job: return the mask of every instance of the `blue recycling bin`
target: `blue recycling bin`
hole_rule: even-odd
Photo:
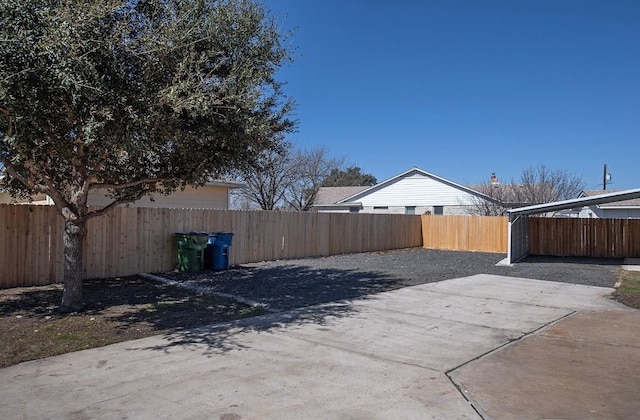
[[[229,268],[229,249],[232,243],[233,233],[219,232],[209,234],[209,239],[207,247],[207,253],[206,257],[207,263],[207,267],[214,270],[225,270]]]

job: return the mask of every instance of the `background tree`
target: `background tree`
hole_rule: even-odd
[[[309,211],[315,202],[320,187],[323,181],[330,175],[332,171],[342,166],[344,159],[341,158],[331,157],[327,149],[323,147],[318,147],[307,150],[296,152],[293,161],[293,176],[292,181],[288,187],[284,198],[289,208],[299,211]]]
[[[256,158],[262,152],[276,147],[283,134],[295,126],[288,116],[293,103],[284,96],[274,73],[292,57],[276,22],[261,5],[250,0],[107,0],[99,2],[64,1],[0,0],[0,158],[7,175],[0,183],[16,197],[42,192],[51,197],[64,221],[64,289],[61,307],[64,311],[82,308],[83,239],[87,220],[150,193],[166,194],[185,185],[200,185],[219,174]],[[108,206],[92,210],[86,205],[89,191],[102,191],[113,200]]]
[[[512,180],[506,184],[489,182],[472,188],[499,201],[498,204],[475,196],[472,212],[477,215],[485,215],[489,216],[504,215],[508,208],[547,203],[562,200],[577,198],[580,192],[585,189],[586,185],[580,176],[563,169],[550,169],[544,165],[530,166],[522,171],[519,181]]]
[[[471,198],[472,204],[469,208],[468,212],[473,215],[482,216],[502,216],[506,214],[507,209],[511,207],[510,203],[513,196],[511,189],[512,185],[494,184],[490,182],[483,184],[472,186],[471,188],[493,199],[494,200],[483,199],[482,197],[474,196]]]
[[[251,164],[246,166],[239,171],[239,181],[245,183],[246,187],[239,190],[236,195],[244,200],[247,204],[253,203],[263,210],[275,210],[283,205],[284,197],[290,184],[292,183],[295,176],[295,166],[292,161],[291,154],[290,145],[287,145],[279,150],[267,150],[257,159]]]
[[[239,173],[238,180],[244,183],[248,186],[238,193],[244,199],[256,205],[263,210],[270,210],[285,209],[301,211],[308,211],[315,201],[321,182],[334,170],[338,170],[344,159],[332,157],[327,149],[322,147],[313,148],[308,150],[296,150],[290,144],[286,144],[277,151],[267,151],[251,165],[246,165]]]
[[[585,189],[586,185],[582,179],[582,177],[563,169],[549,169],[544,165],[534,166],[524,169],[520,178],[520,188],[516,189],[515,198],[515,202],[530,204],[539,204],[576,198],[581,191]]]
[[[372,186],[377,183],[377,179],[371,174],[363,174],[360,167],[349,167],[345,170],[341,170],[337,168],[333,169],[329,175],[324,179],[321,186],[326,187],[359,186]]]

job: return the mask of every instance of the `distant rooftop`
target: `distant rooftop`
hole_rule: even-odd
[[[369,186],[349,186],[347,187],[320,187],[317,198],[316,197],[315,205],[327,205],[334,204],[346,198],[356,194],[371,187]]]
[[[633,199],[615,202],[608,203],[599,205],[601,207],[622,207],[635,206],[640,207],[640,198],[635,198],[637,199]],[[592,197],[604,194],[613,193],[623,191],[621,190],[583,190],[580,196],[583,197]]]

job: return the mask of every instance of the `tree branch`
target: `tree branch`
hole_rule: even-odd
[[[96,217],[106,214],[114,208],[120,205],[137,201],[145,195],[151,192],[152,190],[151,188],[147,188],[142,190],[137,194],[133,197],[116,200],[112,202],[106,206],[100,209],[91,211],[87,213],[86,218],[87,220]]]
[[[106,183],[91,183],[88,189],[113,189],[115,190],[128,188],[138,186],[144,184],[157,184],[167,180],[167,178],[145,178],[143,179],[120,184]]]

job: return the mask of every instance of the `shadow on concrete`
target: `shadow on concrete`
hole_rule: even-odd
[[[249,331],[267,333],[274,328],[293,327],[309,324],[323,326],[343,318],[352,316],[358,312],[350,302],[355,299],[366,299],[369,295],[404,287],[403,279],[381,273],[360,270],[320,269],[306,266],[285,265],[266,268],[238,267],[224,272],[206,272],[188,276],[180,275],[184,286],[192,289],[197,286],[199,291],[206,294],[221,293],[232,295],[256,302],[274,313],[196,329],[174,331],[165,335],[166,344],[145,348],[154,350],[170,352],[172,348],[191,348],[202,351],[202,355],[223,353],[244,348],[236,338]]]
[[[148,347],[131,347],[127,350],[156,350],[171,353],[172,349],[190,349],[204,356],[219,354],[250,348],[241,338],[244,334],[257,332],[267,334],[276,328],[301,326],[308,324],[313,324],[319,327],[330,325],[340,319],[354,315],[358,312],[348,301],[295,309],[289,311],[242,319],[237,321],[193,329],[176,331],[164,335],[165,343]]]
[[[552,281],[610,287],[615,283],[615,271],[621,263],[620,259],[531,257],[513,267],[496,267],[500,254],[424,250],[420,249],[379,254],[372,253],[285,262],[276,262],[235,267],[230,270],[218,272],[211,271],[193,274],[179,273],[167,273],[167,277],[202,293],[219,293],[236,296],[258,303],[268,309],[282,312],[232,324],[203,329],[176,332],[166,335],[167,344],[155,349],[168,351],[174,346],[190,346],[203,349],[204,353],[222,352],[241,347],[234,338],[246,331],[259,331],[267,333],[271,328],[313,323],[318,325],[355,314],[355,309],[349,304],[350,300],[365,298],[374,294],[404,287],[484,273]]]

